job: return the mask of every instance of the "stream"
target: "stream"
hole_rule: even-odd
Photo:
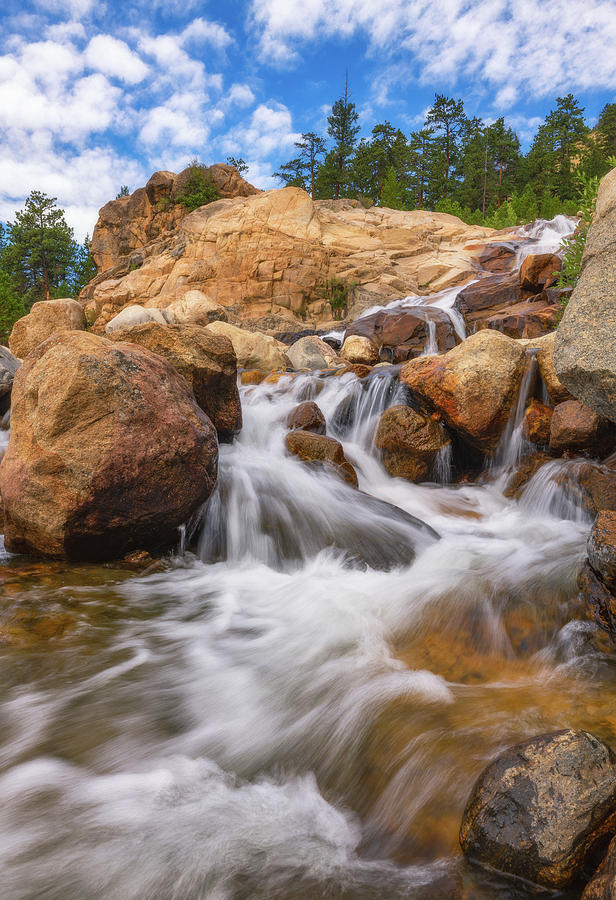
[[[221,445],[219,484],[198,523],[192,523],[175,552],[141,570],[125,564],[87,565],[36,561],[0,552],[0,633],[5,641],[0,654],[0,895],[7,900],[146,900],[273,900],[416,898],[420,900],[528,900],[532,889],[471,866],[461,857],[457,837],[461,815],[476,776],[501,750],[525,738],[557,728],[584,728],[616,747],[616,667],[605,638],[585,617],[575,588],[591,521],[559,482],[559,474],[576,460],[556,460],[541,469],[514,500],[503,493],[519,455],[518,407],[493,465],[478,483],[448,484],[450,459],[439,459],[430,483],[416,485],[388,476],[372,443],[379,417],[386,407],[406,400],[394,367],[383,367],[361,381],[354,375],[303,374],[241,389],[245,427],[232,445]],[[284,445],[287,415],[300,401],[315,399],[358,474],[359,490],[288,455]]]

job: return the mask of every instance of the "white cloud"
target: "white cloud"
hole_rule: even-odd
[[[536,97],[574,90],[616,87],[616,55],[608,49],[616,45],[616,22],[613,0],[545,0],[538,6],[534,0],[385,0],[376,5],[369,0],[252,0],[251,19],[259,34],[261,60],[274,64],[288,64],[294,60],[302,43],[332,37],[340,39],[359,33],[366,37],[372,51],[386,58],[396,56],[413,63],[422,81],[453,84],[463,78],[477,80],[485,87],[494,86],[503,106],[512,101],[515,89]]]
[[[148,72],[148,67],[134,51],[123,41],[106,34],[99,34],[90,41],[84,53],[84,58],[88,67],[109,76],[116,77],[130,84],[136,84],[143,81]]]
[[[232,38],[223,26],[200,17],[195,19],[182,31],[181,36],[182,43],[186,43],[190,41],[198,41],[206,43],[211,47],[218,49],[224,49],[232,43]]]
[[[148,111],[144,124],[139,133],[139,139],[147,145],[158,145],[164,143],[175,147],[198,148],[204,144],[208,135],[208,129],[198,118],[180,108],[174,108],[172,102],[170,104],[156,107]]]
[[[248,106],[255,102],[255,95],[249,86],[245,84],[235,83],[231,87],[227,95],[227,99],[230,104],[234,104],[238,106]]]

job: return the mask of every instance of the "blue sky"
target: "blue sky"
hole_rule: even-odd
[[[249,180],[263,188],[278,186],[271,176],[278,164],[293,156],[293,143],[304,130],[325,130],[327,110],[343,90],[346,67],[365,135],[375,123],[387,119],[407,132],[419,127],[436,91],[464,99],[467,112],[491,120],[503,114],[526,143],[558,95],[573,91],[585,107],[590,124],[605,103],[616,101],[616,0],[379,0],[232,0],[205,3],[194,0],[37,0],[3,0],[0,15],[0,220],[10,219],[32,188],[56,196],[80,239],[93,228],[99,207],[114,197],[122,183],[136,189],[157,169],[181,170],[194,155],[208,162],[224,161],[227,155],[243,156],[250,165]]]

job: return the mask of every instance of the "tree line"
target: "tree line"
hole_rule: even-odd
[[[4,224],[0,223],[0,342],[5,342],[15,321],[28,312],[34,302],[59,297],[77,297],[82,288],[96,275],[96,267],[89,250],[89,238],[82,244],[76,241],[72,230],[66,222],[64,212],[57,205],[57,200],[38,191],[31,191],[23,209],[15,213],[14,221]]]
[[[498,228],[530,222],[539,217],[550,218],[559,213],[575,214],[581,186],[585,180],[599,178],[612,168],[609,159],[616,151],[616,104],[606,104],[592,130],[584,122],[584,109],[572,94],[559,98],[539,127],[528,153],[522,153],[519,135],[500,118],[489,124],[465,113],[463,100],[437,94],[421,128],[408,135],[387,121],[373,126],[370,138],[359,138],[359,118],[355,105],[351,100],[347,81],[343,96],[335,101],[327,121],[327,135],[305,132],[295,144],[296,156],[281,165],[275,175],[282,183],[303,188],[315,199],[355,198],[365,204],[400,209],[426,209],[452,213],[472,224],[484,224]]]

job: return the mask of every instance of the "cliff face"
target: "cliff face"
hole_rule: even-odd
[[[581,274],[557,331],[554,352],[555,367],[559,378],[572,394],[601,415],[616,422],[616,168],[606,175],[601,183],[597,199],[595,216],[589,231],[583,256]]]
[[[245,183],[232,185],[235,196],[214,202],[185,216],[173,209],[167,215],[139,216],[131,224],[131,204],[147,202],[134,196],[104,206],[95,235],[95,250],[102,265],[112,263],[87,286],[81,296],[89,323],[100,330],[124,305],[138,303],[147,307],[164,307],[198,289],[241,322],[265,328],[298,325],[320,327],[333,322],[326,284],[334,276],[352,287],[347,313],[350,318],[369,306],[416,293],[435,292],[473,277],[472,249],[464,250],[466,243],[483,240],[493,233],[491,229],[466,225],[454,216],[423,211],[399,211],[382,208],[365,209],[355,201],[314,201],[303,191],[294,187],[260,193]],[[143,190],[151,209],[161,192],[168,197],[173,175],[158,172]],[[112,215],[120,220],[114,226]]]
[[[154,173],[145,186],[136,190],[131,195],[108,202],[100,211],[91,242],[91,252],[100,273],[117,265],[134,251],[140,249],[150,242],[172,232],[188,213],[187,208],[175,202],[191,168],[178,174],[162,171]],[[206,170],[223,198],[254,195],[260,192],[243,179],[234,167],[222,164],[214,164]]]

